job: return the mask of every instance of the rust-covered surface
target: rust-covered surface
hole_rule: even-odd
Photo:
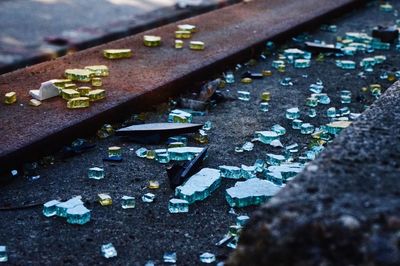
[[[0,104],[0,167],[6,167],[16,163],[23,158],[38,156],[73,138],[89,132],[104,123],[114,121],[124,114],[164,100],[168,97],[190,87],[193,81],[201,79],[213,67],[221,67],[226,60],[236,59],[250,48],[261,44],[266,40],[291,31],[295,28],[313,20],[318,19],[331,12],[351,5],[358,1],[348,0],[305,0],[301,1],[283,0],[259,1],[238,4],[195,17],[174,23],[73,54],[0,76],[0,92],[2,96],[9,91],[17,91],[18,103],[10,105]],[[66,102],[60,98],[47,100],[39,107],[31,107],[28,103],[30,99],[28,91],[39,87],[42,82],[56,78],[62,78],[65,68],[79,68],[98,64],[106,64],[110,70],[110,76],[103,79],[103,87],[107,92],[107,97],[104,101],[95,103],[88,109],[70,110],[66,108]],[[185,42],[185,49],[175,50],[173,46],[176,24],[188,23],[196,25],[199,30],[191,39],[206,42],[205,51],[192,51],[188,49],[188,41]],[[135,55],[130,59],[109,61],[102,57],[102,50],[108,48],[131,48]],[[141,37],[145,34],[161,35],[164,44],[156,49],[143,46]]]

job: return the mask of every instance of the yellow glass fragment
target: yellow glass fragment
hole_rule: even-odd
[[[329,127],[338,128],[339,128],[343,129],[348,127],[353,122],[349,121],[335,121],[326,125]]]
[[[205,43],[200,41],[190,41],[189,46],[190,49],[193,50],[204,50],[205,48]]]
[[[71,80],[69,79],[53,79],[49,81],[54,84],[56,86],[62,88],[64,88],[65,84],[71,83]]]
[[[144,43],[145,46],[149,47],[153,47],[160,46],[161,44],[161,37],[159,36],[148,35],[144,35],[143,39]]]
[[[175,40],[175,47],[176,49],[180,49],[183,48],[184,44],[185,43],[181,40]]]
[[[41,105],[41,101],[40,101],[36,99],[31,99],[29,103],[30,107],[31,106],[37,107]]]
[[[270,101],[270,96],[271,96],[270,92],[266,91],[264,92],[262,92],[261,97],[262,101]]]
[[[121,59],[128,58],[132,57],[132,53],[131,49],[104,49],[103,52],[104,57],[108,59]]]
[[[178,30],[180,31],[175,31],[175,38],[180,39],[190,39],[191,37],[191,32],[189,31]]]
[[[146,156],[147,159],[154,159],[156,154],[154,150],[148,150]]]
[[[96,77],[92,78],[92,86],[97,87],[101,87],[102,85],[102,79],[99,77]]]
[[[94,89],[96,90],[91,90],[88,94],[88,96],[91,102],[92,101],[96,101],[101,100],[105,98],[105,90],[101,89]]]
[[[95,76],[100,77],[105,77],[109,75],[109,70],[107,66],[105,65],[94,65],[90,66],[86,66],[85,69],[87,69],[92,72]]]
[[[184,31],[188,31],[192,33],[196,32],[197,30],[196,26],[188,24],[184,24],[176,26],[178,27],[178,30]]]
[[[74,89],[74,91],[77,87],[78,86],[74,83],[67,83],[63,85],[62,89]]]
[[[286,70],[286,69],[285,65],[279,65],[277,68],[278,72],[284,73]]]
[[[9,92],[5,94],[5,104],[12,104],[16,102],[17,100],[16,92]]]
[[[79,92],[80,96],[84,96],[86,97],[89,93],[91,90],[91,88],[86,86],[80,86],[82,87],[78,87],[76,90]]]
[[[252,79],[247,77],[242,79],[241,78],[241,82],[245,84],[249,84],[252,83]]]
[[[93,73],[87,69],[66,69],[65,72],[65,77],[73,81],[88,82],[90,82]]]
[[[223,79],[221,79],[218,86],[220,88],[225,88],[226,86],[226,81]]]
[[[61,93],[62,98],[66,100],[70,100],[71,99],[80,97],[80,96],[79,92],[73,89],[63,89]]]
[[[99,203],[103,206],[107,206],[112,205],[112,199],[108,194],[100,193],[102,194],[98,194]]]
[[[67,103],[67,108],[72,109],[84,108],[89,107],[90,103],[89,98],[87,97],[77,97],[79,98],[74,98],[69,100]]]
[[[272,71],[270,70],[263,70],[262,72],[263,76],[272,76]]]
[[[155,180],[150,180],[149,183],[148,188],[151,189],[158,189],[160,186],[159,182]]]

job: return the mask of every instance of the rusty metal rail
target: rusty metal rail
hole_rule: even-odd
[[[306,0],[302,1],[282,0],[257,0],[247,3],[241,3],[151,30],[50,61],[0,76],[0,94],[4,95],[7,91],[17,91],[18,103],[10,106],[0,104],[0,169],[10,167],[22,161],[40,156],[59,147],[67,141],[91,132],[105,122],[116,121],[129,112],[136,111],[164,100],[173,95],[184,90],[208,74],[221,70],[228,64],[250,55],[253,50],[261,47],[266,40],[279,37],[296,32],[303,27],[361,2],[353,0]],[[67,110],[65,101],[61,99],[53,99],[46,101],[39,107],[35,108],[28,105],[29,100],[28,91],[39,87],[41,82],[56,78],[62,78],[65,68],[78,68],[94,64],[106,64],[110,69],[110,77],[104,79],[103,86],[108,93],[105,101],[94,103],[89,109]],[[192,39],[205,42],[207,48],[203,51],[192,51],[187,48],[180,50],[172,49],[176,24],[188,23],[196,25],[199,29]],[[109,61],[102,57],[102,50],[108,48],[131,48],[135,54],[132,59]],[[142,46],[142,38],[144,34],[160,35],[163,39],[163,45],[158,48],[150,48]]]

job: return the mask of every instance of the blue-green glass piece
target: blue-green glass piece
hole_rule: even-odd
[[[0,262],[7,262],[8,260],[7,247],[3,245],[0,245]]]
[[[337,26],[335,25],[331,25],[323,24],[322,26],[321,24],[320,30],[326,32],[336,33],[337,31]]]
[[[312,107],[316,107],[318,104],[318,99],[315,97],[310,97],[306,99],[306,106]]]
[[[266,172],[265,174],[265,178],[269,181],[273,183],[278,186],[280,186],[284,184],[284,180],[282,174],[279,172]]]
[[[215,190],[220,186],[221,182],[220,170],[208,168],[204,168],[188,179],[183,185],[179,186],[175,189],[175,194],[178,198],[186,200],[191,204],[196,201],[204,200],[206,198]]]
[[[257,159],[254,164],[255,168],[256,166],[256,171],[260,173],[264,171],[265,163],[262,159]]]
[[[309,109],[308,110],[307,115],[311,118],[313,118],[317,116],[317,114],[316,109],[312,108],[311,108]]]
[[[238,216],[236,219],[236,223],[237,225],[242,227],[247,223],[250,218],[249,216],[245,215],[240,215],[242,216]]]
[[[117,252],[115,248],[112,243],[108,243],[101,246],[101,253],[103,256],[104,257],[108,259],[109,258],[115,257],[117,256]]]
[[[336,109],[335,107],[331,107],[327,109],[327,117],[332,118],[336,117]]]
[[[349,107],[346,106],[341,108],[340,107],[339,112],[341,116],[345,116],[350,114],[350,110]]]
[[[204,123],[203,130],[209,131],[210,129],[211,131],[212,126],[212,122],[211,121],[207,121]]]
[[[389,50],[390,48],[390,43],[386,43],[379,41],[381,40],[375,39],[371,42],[371,46],[373,49],[382,50]]]
[[[104,170],[103,168],[97,167],[93,167],[88,169],[88,178],[95,179],[99,180],[100,179],[104,178],[105,175]]]
[[[299,119],[294,119],[292,122],[292,128],[295,129],[301,129],[301,125],[303,124],[303,121]]]
[[[164,252],[163,259],[164,263],[171,263],[175,264],[177,261],[177,257],[176,252],[166,252],[165,254]]]
[[[135,152],[138,157],[142,158],[146,158],[146,157],[148,150],[146,148],[142,147],[143,148],[140,148]]]
[[[170,144],[168,143],[180,142],[184,143],[184,146],[187,146],[187,137],[183,136],[172,136],[174,137],[169,137],[167,143]]]
[[[242,101],[249,101],[250,99],[250,92],[246,91],[238,91],[238,99]]]
[[[312,124],[308,123],[303,123],[301,126],[301,134],[311,134],[313,133],[315,128]]]
[[[262,142],[262,143],[266,144],[270,144],[272,141],[277,140],[279,139],[279,135],[276,132],[272,131],[256,131],[255,134],[255,138]]]
[[[56,205],[56,212],[57,216],[63,217],[67,217],[67,210],[75,207],[79,205],[83,205],[83,203],[81,199],[82,197],[80,196],[79,196],[72,198],[66,202],[62,202]]]
[[[229,71],[225,73],[224,76],[225,80],[227,84],[233,84],[235,82],[235,78],[233,72]]]
[[[278,124],[276,124],[272,126],[271,129],[273,131],[279,135],[280,136],[285,135],[286,133],[286,129],[282,126]]]
[[[336,60],[336,66],[337,66],[342,69],[349,70],[355,69],[356,67],[356,63],[354,61],[348,60]]]
[[[282,60],[276,60],[272,61],[272,67],[276,69],[283,65],[285,65],[285,62]]]
[[[286,157],[282,155],[278,155],[269,153],[266,156],[266,160],[268,164],[273,165],[279,165],[284,162],[286,161]]]
[[[142,201],[146,203],[152,203],[155,199],[155,195],[152,193],[147,193],[142,196]]]
[[[257,178],[253,178],[242,182],[237,182],[234,187],[232,187],[226,190],[226,199],[228,203],[231,207],[243,207],[251,205],[258,205],[264,202],[268,199],[275,195],[281,188],[272,183],[268,181]]]
[[[235,166],[231,166],[221,165],[223,166],[219,166],[220,173],[221,177],[225,178],[234,179],[238,179],[242,178],[242,172],[241,168]]]
[[[121,207],[124,209],[128,209],[135,208],[136,203],[135,201],[135,197],[129,196],[123,196],[121,199]]]
[[[293,83],[291,78],[290,77],[286,77],[284,78],[280,81],[280,84],[283,86],[293,86]]]
[[[308,59],[295,59],[294,63],[294,67],[297,68],[301,69],[303,68],[307,68],[311,66],[311,61]]]
[[[318,99],[318,103],[325,104],[325,105],[330,103],[331,101],[329,96],[325,93],[321,93],[317,94],[312,94],[312,97],[316,97]]]
[[[309,90],[314,93],[321,93],[324,87],[322,84],[312,84],[309,86]],[[312,101],[311,104],[314,104],[314,101]],[[317,105],[314,105],[310,107],[314,107]]]
[[[170,156],[168,152],[158,153],[156,152],[155,160],[159,162],[160,163],[165,164],[170,162]]]
[[[189,202],[185,200],[179,199],[170,199],[168,205],[168,209],[170,213],[187,213],[189,210]]]
[[[296,108],[290,108],[286,110],[286,118],[291,120],[296,119],[300,117],[300,112],[299,108],[295,107]]]
[[[269,110],[269,103],[267,102],[261,102],[259,108],[260,111],[264,112],[268,112]]]
[[[203,148],[199,147],[177,147],[175,148],[170,148],[168,149],[169,159],[172,161],[180,161],[191,160],[200,153],[202,152]]]
[[[81,205],[78,205],[74,207],[67,210],[67,222],[71,224],[77,224],[81,225],[85,224],[90,221],[91,216],[90,211],[85,206]]]
[[[206,253],[202,253],[199,257],[200,261],[203,263],[210,264],[215,262],[216,261],[216,257],[213,253],[205,252]]]
[[[57,205],[61,202],[57,200],[52,200],[48,202],[47,201],[44,205],[43,203],[43,214],[47,217],[55,216],[56,214],[56,205]]]
[[[241,176],[246,179],[255,178],[256,176],[256,168],[255,166],[251,166],[241,165],[241,174],[242,172]]]

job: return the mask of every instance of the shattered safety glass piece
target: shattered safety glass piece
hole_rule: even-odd
[[[103,51],[103,56],[108,59],[120,59],[131,58],[133,54],[131,50],[132,49],[106,49],[104,50]]]
[[[80,97],[80,93],[74,89],[64,89],[61,91],[61,95],[63,99],[68,100],[75,98],[76,98]]]
[[[35,107],[37,107],[41,105],[41,101],[35,99],[31,99],[29,102],[29,105]]]
[[[163,152],[157,153],[156,151],[155,160],[160,163],[165,164],[170,162],[170,157],[168,152],[166,151],[167,152]]]
[[[184,42],[181,40],[175,40],[175,47],[174,45],[175,49],[182,49],[184,46]]]
[[[326,125],[326,131],[331,134],[334,135],[336,135],[340,133],[344,128],[348,127],[351,123],[351,121],[337,121],[330,123]]]
[[[301,134],[312,134],[314,131],[315,127],[309,123],[303,123],[301,126]]]
[[[249,101],[250,99],[250,92],[246,91],[238,91],[238,99],[244,101]]]
[[[317,114],[316,109],[310,108],[307,113],[307,115],[311,118],[317,117],[316,116]]]
[[[121,147],[115,146],[113,146],[108,148],[108,158],[112,160],[122,160],[122,151]]]
[[[187,213],[189,210],[189,202],[185,200],[179,199],[170,199],[168,205],[168,209],[170,213]]]
[[[249,216],[245,215],[241,215],[242,216],[238,216],[236,219],[236,225],[243,227],[246,224],[250,218]]]
[[[0,245],[0,262],[7,262],[8,260],[7,247],[3,245]]]
[[[272,126],[271,129],[271,130],[275,132],[280,136],[285,135],[286,133],[286,129],[280,125],[278,124],[276,124]]]
[[[356,67],[356,63],[354,61],[348,60],[336,60],[336,66],[342,69],[349,70],[355,69]]]
[[[76,88],[76,91],[78,91],[81,97],[87,97],[88,95],[91,90],[91,88],[87,86],[83,86]]]
[[[268,112],[269,110],[269,103],[267,102],[261,102],[259,106],[259,110],[263,112]]]
[[[57,210],[56,206],[61,202],[57,200],[52,200],[48,202],[47,201],[44,205],[43,203],[43,211],[44,216],[48,217],[55,216],[57,214]]]
[[[5,94],[5,98],[4,103],[7,104],[12,104],[16,102],[17,101],[17,97],[16,92],[9,92]]]
[[[351,103],[352,100],[351,95],[351,91],[347,90],[341,90],[340,94],[341,102],[341,103],[346,104]]]
[[[192,121],[192,114],[189,113],[182,110],[176,109],[174,110],[173,110],[169,113],[168,120],[169,123],[191,123]]]
[[[318,99],[315,97],[308,97],[306,100],[306,106],[312,107],[316,107],[318,104]]]
[[[285,156],[281,155],[274,154],[268,153],[266,156],[266,162],[271,165],[279,165],[284,162],[286,161],[286,160]]]
[[[282,176],[284,184],[285,182],[291,178],[295,177],[298,174],[303,170],[304,166],[303,164],[297,163],[284,163],[278,166],[269,166],[267,169],[269,173],[278,173]]]
[[[57,216],[62,217],[67,217],[67,210],[71,208],[73,208],[79,205],[83,205],[83,203],[81,199],[83,197],[79,196],[76,196],[65,202],[62,202],[56,205],[56,210]]]
[[[177,261],[177,257],[176,252],[166,252],[165,254],[164,252],[163,259],[164,263],[176,263]]]
[[[293,82],[290,80],[293,80],[289,77],[287,77],[283,78],[280,82],[280,84],[283,86],[293,86]]]
[[[314,93],[321,93],[324,87],[322,84],[312,84],[309,86],[309,90]]]
[[[38,90],[31,90],[29,91],[29,95],[33,97],[33,98],[41,101],[54,97],[58,96],[60,92],[59,88],[57,86],[56,87],[52,81],[45,81],[47,82],[43,82]]]
[[[299,108],[295,107],[296,108],[290,108],[286,110],[286,118],[292,120],[296,119],[300,117],[300,112]]]
[[[273,131],[256,131],[255,134],[255,138],[261,142],[265,144],[269,144],[273,141],[279,139],[279,134]]]
[[[107,66],[105,65],[92,65],[90,66],[85,66],[84,68],[92,72],[94,76],[99,77],[104,77],[109,76],[109,70]]]
[[[146,203],[152,203],[154,201],[155,197],[156,196],[152,193],[147,193],[142,196],[142,201]]]
[[[197,143],[203,144],[207,144],[209,141],[207,133],[203,130],[199,130],[199,132],[198,133],[194,135],[194,139],[195,139]]]
[[[278,69],[278,67],[283,65],[284,67],[285,63],[283,60],[275,60],[273,61],[272,62],[272,67],[276,69]]]
[[[105,90],[101,89],[94,89],[96,90],[91,90],[88,94],[87,96],[90,100],[92,102],[104,99],[105,97]]]
[[[241,176],[246,179],[255,178],[256,176],[256,166],[251,166],[241,165]]]
[[[67,210],[67,222],[71,224],[77,224],[81,225],[85,224],[90,221],[91,215],[90,210],[88,210],[85,206],[81,205],[77,205],[79,206],[76,206]]]
[[[179,186],[175,190],[175,195],[180,198],[186,200],[191,204],[196,201],[204,200],[206,198],[215,190],[220,186],[221,182],[221,178],[219,170],[208,168],[204,168],[188,179],[183,185]]]
[[[191,36],[191,32],[189,31],[181,30],[177,30],[179,31],[175,31],[175,38],[178,39],[189,39],[193,36]]]
[[[339,112],[340,116],[345,116],[350,114],[350,110],[349,107],[346,106],[341,108],[340,107]]]
[[[93,74],[90,70],[86,69],[66,69],[64,73],[64,76],[68,79],[72,81],[89,82],[90,82],[93,75]]]
[[[254,147],[254,144],[250,142],[245,142],[247,143],[243,144],[242,149],[245,151],[252,151]]]
[[[103,168],[97,167],[93,167],[88,169],[88,178],[99,180],[105,177],[105,173]]]
[[[301,69],[303,68],[307,68],[311,66],[311,61],[308,59],[296,59],[294,62],[294,67],[297,68]]]
[[[224,76],[225,80],[227,84],[233,84],[235,82],[235,78],[233,72],[229,71],[225,73]]]
[[[168,149],[168,151],[170,158],[171,161],[182,161],[191,160],[195,157],[200,153],[202,152],[204,148],[198,147],[178,147],[176,148],[172,148]]]
[[[303,120],[298,119],[294,119],[292,122],[292,128],[295,129],[300,129],[302,124],[303,124]]]
[[[180,30],[187,31],[191,31],[189,32],[193,33],[197,31],[197,29],[195,25],[187,24],[181,24],[183,25],[179,25],[176,27]]]
[[[253,205],[258,205],[264,202],[268,199],[275,195],[281,188],[277,186],[271,182],[257,178],[253,178],[242,182],[237,182],[234,187],[232,187],[226,190],[226,199],[228,203],[231,207],[243,207]]]
[[[100,193],[99,195],[98,193],[98,197],[99,203],[103,206],[107,206],[112,205],[112,200],[111,196],[108,196],[110,195],[104,193]]]
[[[312,97],[314,97],[318,99],[318,103],[325,104],[325,105],[330,103],[331,101],[329,96],[325,93],[321,93],[317,94],[312,94]]]
[[[270,100],[271,96],[271,93],[267,91],[263,91],[265,92],[262,92],[261,96],[261,100],[265,102],[271,101]]]
[[[235,166],[231,166],[221,165],[223,166],[219,166],[220,173],[221,177],[225,178],[234,179],[240,179],[242,176],[242,172],[241,168]]]
[[[210,121],[206,121],[204,124],[203,128],[202,129],[207,131],[211,130],[212,126],[212,122]]]
[[[114,131],[113,127],[109,124],[104,124],[97,132],[97,136],[102,139],[106,138],[114,134],[115,131]]]
[[[200,255],[200,258],[199,256],[201,262],[204,263],[208,264],[212,263],[216,261],[216,256],[214,254],[207,252],[204,253]]]
[[[91,83],[93,87],[101,87],[102,85],[102,79],[99,77],[93,77]]]
[[[337,31],[337,26],[335,25],[331,25],[323,24],[322,26],[321,24],[320,30],[323,31],[327,32],[336,33]]]
[[[331,107],[327,109],[327,117],[331,118],[335,118],[336,116],[336,109],[335,107]]]
[[[393,10],[393,6],[389,3],[387,2],[380,5],[380,10],[384,12],[392,12]]]
[[[143,42],[145,46],[150,47],[156,47],[161,45],[161,38],[160,36],[148,35],[144,35],[143,38]]]
[[[141,158],[146,158],[146,157],[148,150],[146,148],[142,147],[135,151],[136,155]]]
[[[190,41],[189,44],[189,48],[192,50],[204,50],[205,48],[205,43],[201,41]]]
[[[129,196],[122,196],[121,201],[121,207],[124,209],[128,209],[135,208],[135,197]]]
[[[101,252],[104,257],[108,259],[109,258],[115,257],[117,256],[117,252],[115,248],[112,243],[108,243],[101,246]]]
[[[158,189],[160,186],[159,182],[156,180],[150,180],[149,183],[148,188],[151,189]]]

